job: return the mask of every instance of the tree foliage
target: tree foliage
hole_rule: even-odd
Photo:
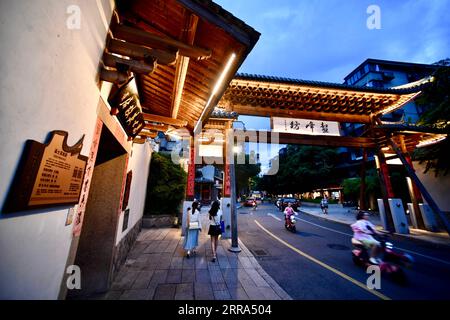
[[[235,176],[238,193],[239,193],[243,190],[255,189],[256,187],[257,176],[260,174],[261,170],[260,164],[255,161],[250,155],[245,155],[245,164],[238,164],[236,158],[235,161],[236,165],[235,166]]]
[[[184,199],[187,177],[186,173],[179,164],[175,164],[168,155],[157,153],[153,153],[150,168],[147,190],[146,206],[145,213],[158,215],[165,214],[178,214],[178,210],[182,200]]]
[[[428,147],[420,148],[416,149],[413,155],[414,160],[422,162],[426,162],[426,171],[433,169],[437,175],[441,172],[448,173],[450,162],[450,154],[448,151],[450,147],[450,141],[448,136],[450,129],[450,67],[442,67],[437,70],[434,75],[434,80],[431,85],[424,89],[423,94],[416,100],[416,104],[426,109],[426,110],[417,123],[420,125],[442,130],[447,135],[446,139],[439,143]]]
[[[337,149],[333,148],[310,146],[292,145],[288,145],[284,152],[281,152],[279,159],[279,169],[277,175],[268,176],[264,176],[259,183],[261,189],[273,194],[288,193],[300,193],[323,187],[333,181],[334,177],[334,169],[338,161]]]
[[[361,182],[361,177],[352,178],[344,179],[342,183],[343,191],[346,199],[356,200],[359,199],[360,194]],[[373,193],[377,196],[381,195],[380,182],[379,178],[375,170],[372,169],[367,171],[365,179],[366,187],[366,195]]]

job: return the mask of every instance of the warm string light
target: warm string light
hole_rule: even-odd
[[[448,137],[445,135],[440,135],[439,137],[435,138],[427,139],[422,141],[415,146],[418,148],[419,148],[432,145],[442,141],[446,139]]]
[[[236,53],[232,53],[227,62],[213,89],[211,94],[199,118],[199,120],[195,126],[194,131],[194,133],[198,133],[198,129],[201,123],[201,121],[211,102],[213,98],[217,93],[222,86],[226,76],[230,69],[236,57]]]

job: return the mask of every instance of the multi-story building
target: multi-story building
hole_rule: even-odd
[[[374,59],[367,59],[348,74],[344,79],[344,85],[383,88],[388,88],[399,87],[410,83],[415,82],[430,76],[439,68],[440,64],[423,64],[393,61]],[[382,121],[406,124],[415,124],[426,110],[423,107],[416,104],[413,100],[401,108],[382,116]],[[360,163],[363,158],[361,149],[340,148],[339,151],[343,162],[339,167],[347,176],[358,176],[360,168]],[[343,123],[341,126],[343,135],[359,136],[364,132],[365,128],[362,124],[352,123]],[[374,155],[369,152],[368,157],[368,162],[374,162]]]
[[[344,85],[361,86],[381,88],[390,88],[399,86],[414,82],[432,75],[435,70],[440,66],[437,65],[423,64],[373,59],[367,59],[347,75],[344,79]],[[419,106],[412,101],[401,108],[384,116],[384,120],[397,122],[400,121],[407,123],[416,123],[420,116],[425,111]]]

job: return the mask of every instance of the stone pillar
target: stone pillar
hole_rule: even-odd
[[[406,177],[407,184],[412,204],[412,210],[409,214],[414,215],[414,220],[416,223],[418,228],[425,229],[425,225],[423,220],[419,206],[419,202],[423,202],[421,194],[417,186],[410,177]],[[414,170],[413,164],[410,156],[407,150],[403,135],[399,135],[400,141],[401,151],[403,152],[407,162],[408,162],[412,169]]]
[[[385,224],[388,231],[394,231],[394,225],[393,220],[390,209],[389,202],[388,198],[394,198],[394,195],[391,183],[390,181],[389,172],[385,157],[381,149],[379,149],[377,155],[376,163],[378,175],[380,180],[380,185],[382,193],[382,197],[384,210],[386,218]]]

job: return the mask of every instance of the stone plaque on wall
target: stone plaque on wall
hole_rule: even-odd
[[[25,149],[4,207],[2,212],[14,212],[36,208],[40,208],[61,205],[69,205],[78,203],[87,161],[87,157],[80,154],[82,148],[84,136],[73,146],[69,147],[67,144],[68,133],[64,131],[52,131],[49,142],[44,144],[31,140],[26,141]]]

